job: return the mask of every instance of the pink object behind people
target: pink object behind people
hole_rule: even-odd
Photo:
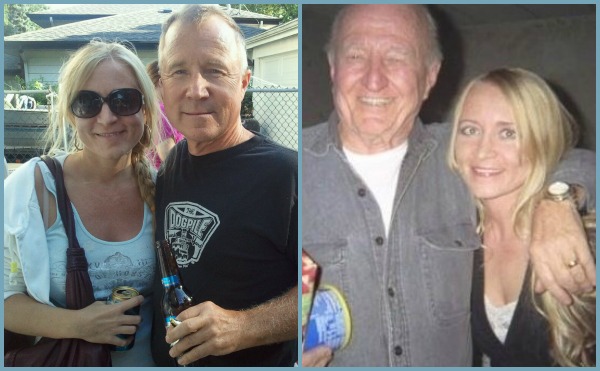
[[[164,105],[161,101],[160,105],[161,115],[161,123],[160,134],[161,142],[168,138],[173,138],[176,144],[184,138],[183,134],[177,131],[170,123],[164,112]],[[150,160],[154,162],[156,169],[160,168],[162,162],[156,151],[152,150],[150,154]]]

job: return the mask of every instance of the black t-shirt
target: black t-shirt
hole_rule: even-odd
[[[168,239],[171,243],[180,268],[184,285],[196,304],[210,300],[222,308],[233,310],[248,309],[280,296],[297,285],[298,270],[298,205],[297,152],[282,147],[257,134],[246,142],[225,150],[201,156],[190,156],[185,140],[177,144],[158,174],[156,189],[156,240]],[[206,366],[291,366],[297,358],[297,340],[247,349],[224,356],[203,358],[195,364]],[[152,344],[155,361],[159,366],[173,365],[165,339],[164,321],[160,307],[161,294],[156,296]],[[157,293],[164,292],[158,276],[154,285]]]

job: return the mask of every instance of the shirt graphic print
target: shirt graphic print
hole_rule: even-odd
[[[199,261],[202,251],[212,235],[220,224],[218,215],[195,203],[189,202],[173,202],[168,205],[165,210],[165,224],[164,228],[166,237],[170,244],[176,257],[177,262],[180,267],[186,267]]]

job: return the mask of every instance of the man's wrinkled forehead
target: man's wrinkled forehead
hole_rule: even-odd
[[[405,4],[369,5],[351,5],[346,8],[339,22],[337,32],[331,46],[338,51],[358,46],[376,47],[378,45],[383,48],[409,49],[413,52],[424,48],[428,37],[427,24],[420,13],[417,7]]]
[[[423,25],[420,21],[420,18],[415,7],[410,5],[389,4],[385,5],[373,4],[349,5],[340,21],[338,33],[342,36],[367,27],[373,29],[386,30],[391,34],[398,29],[392,26],[401,26],[404,28],[411,28],[418,31]]]

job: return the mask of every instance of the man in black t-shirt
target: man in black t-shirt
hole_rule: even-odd
[[[233,19],[216,6],[187,5],[169,18],[163,26],[159,47],[160,88],[164,102],[165,112],[170,121],[185,137],[171,152],[158,174],[156,192],[156,240],[170,240],[186,287],[193,298],[195,306],[178,315],[181,325],[165,330],[159,295],[155,295],[155,311],[152,343],[155,362],[160,366],[173,365],[172,357],[182,364],[201,366],[292,366],[297,359],[298,309],[297,273],[298,261],[298,207],[297,154],[245,129],[240,119],[241,103],[250,80],[243,35]],[[158,277],[154,288],[163,292]],[[177,344],[170,349],[169,344],[177,340]]]

